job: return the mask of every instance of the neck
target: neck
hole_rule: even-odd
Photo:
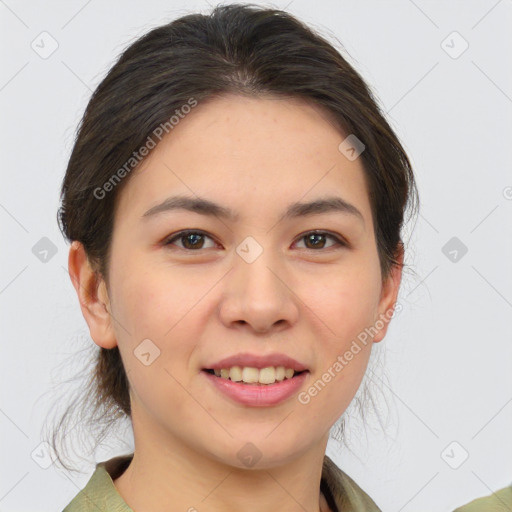
[[[328,434],[313,448],[281,464],[269,464],[263,469],[237,468],[219,461],[212,456],[194,450],[166,434],[165,440],[155,435],[140,437],[134,420],[134,431],[135,447],[133,459],[123,474],[114,481],[115,487],[128,506],[134,510],[149,510],[153,512],[196,511],[226,512],[236,510],[247,512],[280,512],[284,510],[291,512],[329,512],[329,507],[320,492],[322,468]]]

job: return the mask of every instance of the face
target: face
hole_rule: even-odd
[[[208,458],[242,467],[239,450],[251,442],[261,457],[259,466],[271,467],[299,456],[326,439],[329,429],[351,402],[363,378],[373,344],[384,337],[388,322],[377,322],[395,303],[400,277],[398,270],[383,284],[361,158],[350,160],[337,148],[345,137],[319,109],[295,99],[255,99],[227,96],[200,104],[174,127],[131,177],[119,197],[114,221],[107,305],[112,325],[93,337],[96,343],[109,348],[118,344],[130,383],[133,420],[144,426],[144,435],[179,443]],[[241,354],[264,358],[258,361],[280,367],[279,359],[264,359],[275,354],[292,358],[307,371],[277,384],[286,391],[255,390],[255,384],[221,386],[207,369],[214,369],[220,360]],[[211,208],[155,207],[176,196],[211,202],[221,207],[212,213]],[[337,207],[309,208],[290,205],[310,203],[338,199]],[[245,358],[239,366],[255,366],[254,361]],[[246,393],[223,389],[250,388]]]

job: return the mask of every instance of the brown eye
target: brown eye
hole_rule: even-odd
[[[215,246],[215,241],[204,232],[197,230],[187,230],[176,233],[169,238],[164,242],[164,246],[170,246],[174,245],[178,248],[188,251],[196,251],[207,248],[205,245],[205,239],[210,239],[214,243],[208,247],[211,248]],[[305,240],[305,249],[317,250],[326,249],[337,246],[346,246],[347,244],[339,237],[327,232],[319,231],[314,231],[300,236],[299,241]],[[326,245],[328,239],[334,240],[334,244]]]
[[[195,231],[190,230],[184,231],[178,233],[165,241],[164,246],[175,245],[174,242],[175,240],[182,241],[182,246],[178,245],[178,248],[192,251],[205,248],[204,245],[204,239],[207,238],[214,240],[212,238],[200,231]]]
[[[345,246],[346,244],[338,237],[329,233],[317,231],[308,233],[302,236],[299,240],[306,240],[306,248],[315,250],[318,249],[325,249],[325,240],[329,238],[336,242],[333,246],[338,245]],[[332,247],[332,245],[326,248]]]

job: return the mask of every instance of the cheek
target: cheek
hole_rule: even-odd
[[[373,325],[380,289],[380,273],[373,271],[371,267],[343,269],[338,272],[331,272],[328,279],[312,280],[304,284],[303,294],[309,290],[305,304],[315,314],[311,316],[316,325],[317,366],[314,377],[303,401],[308,402],[311,407],[310,411],[330,416],[330,421],[335,421],[344,411],[355,395],[365,374],[372,346],[369,328]]]
[[[153,271],[127,274],[118,284],[118,301],[114,313],[127,328],[128,332],[122,327],[117,328],[119,347],[135,399],[142,404],[164,423],[171,409],[176,417],[192,419],[190,408],[190,396],[187,392],[190,377],[188,366],[202,327],[197,318],[198,303],[204,291],[192,288],[187,294],[181,286],[190,286],[184,278],[173,274],[172,287],[169,286],[169,275],[159,274]],[[169,404],[169,410],[161,404]]]
[[[350,345],[351,341],[373,323],[377,311],[380,291],[380,273],[374,271],[370,266],[362,266],[341,268],[337,271],[331,271],[320,278],[316,276],[309,279],[303,279],[297,283],[301,288],[301,296],[308,297],[304,302],[309,309],[314,312],[318,322],[322,325],[323,338],[330,352],[334,350],[344,351],[346,344]]]
[[[118,300],[114,309],[115,316],[127,329],[117,327],[118,341],[122,353],[127,356],[127,363],[134,361],[133,369],[137,370],[139,363],[133,356],[140,353],[145,343],[150,353],[155,352],[157,356],[152,366],[160,371],[158,375],[167,370],[182,382],[189,378],[190,362],[205,327],[205,322],[208,317],[205,307],[209,303],[205,299],[205,295],[212,286],[209,280],[190,279],[189,274],[168,268],[160,270],[153,268],[150,272],[146,271],[128,273],[119,280],[118,289]]]
[[[127,330],[133,342],[147,338],[154,339],[155,343],[159,344],[169,337],[175,324],[193,307],[195,295],[194,290],[179,273],[171,270],[161,271],[154,269],[149,270],[142,265],[132,264],[124,267],[123,273],[119,272],[115,277],[114,288],[116,293],[114,298],[113,313],[117,321],[127,329],[118,329],[120,336],[125,339]]]

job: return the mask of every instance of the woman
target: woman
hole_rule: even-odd
[[[63,234],[71,243],[68,269],[93,340],[100,348],[93,382],[98,404],[128,417],[134,429],[134,453],[99,463],[87,485],[66,508],[66,512],[89,510],[312,511],[380,510],[371,497],[325,455],[330,428],[346,410],[363,380],[373,345],[384,338],[396,304],[405,256],[401,230],[407,205],[415,204],[417,193],[410,161],[361,77],[327,41],[285,12],[250,6],[219,6],[209,15],[189,15],[150,31],[127,49],[94,92],[82,120],[63,183],[59,219]]]

